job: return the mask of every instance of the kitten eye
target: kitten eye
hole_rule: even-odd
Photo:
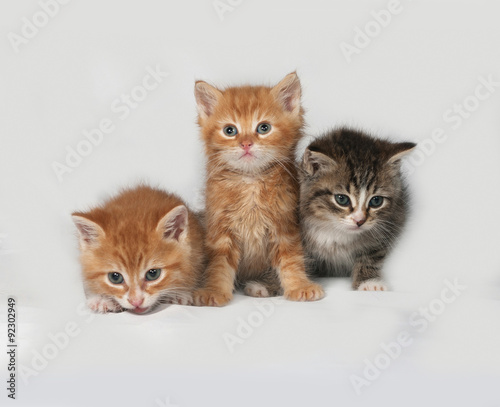
[[[265,134],[269,133],[272,127],[270,124],[266,123],[262,123],[258,125],[256,129],[257,133],[261,134]]]
[[[223,132],[226,136],[231,137],[237,136],[235,135],[238,134],[237,128],[234,126],[226,126],[225,128],[224,126]]]
[[[375,208],[379,207],[382,205],[383,201],[383,197],[379,196],[373,196],[369,202],[369,206]]]
[[[338,204],[342,206],[346,206],[349,205],[350,201],[349,197],[345,195],[340,194],[336,194],[338,195],[335,195],[335,199]]]
[[[145,276],[146,280],[151,281],[158,279],[161,274],[161,269],[151,269],[147,271]]]
[[[123,283],[124,280],[122,275],[120,273],[116,272],[111,272],[107,274],[109,279],[113,284],[119,284]]]

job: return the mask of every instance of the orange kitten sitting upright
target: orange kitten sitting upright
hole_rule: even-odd
[[[199,123],[207,157],[206,213],[207,229],[207,246],[209,261],[204,288],[196,291],[193,298],[196,305],[222,306],[231,300],[235,285],[243,287],[247,295],[263,297],[282,293],[290,300],[307,301],[321,299],[324,294],[321,286],[310,281],[305,272],[304,260],[299,231],[298,208],[299,190],[294,162],[295,150],[302,135],[303,113],[300,103],[301,91],[299,79],[295,73],[290,73],[275,87],[249,86],[228,88],[222,91],[202,81],[196,82],[195,93],[199,115]]]
[[[137,313],[144,313],[152,309],[161,302],[177,302],[181,304],[192,304],[191,294],[198,284],[204,264],[204,254],[203,229],[195,214],[189,211],[181,199],[172,194],[145,186],[122,191],[118,196],[87,212],[73,212],[73,219],[79,233],[82,269],[88,307],[97,312],[117,312],[128,310]]]

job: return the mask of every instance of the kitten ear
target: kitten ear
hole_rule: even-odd
[[[158,223],[156,230],[161,234],[163,239],[168,240],[172,239],[176,240],[180,242],[184,240],[187,235],[188,221],[188,213],[187,208],[183,205],[179,205],[168,212]]]
[[[397,143],[393,144],[392,150],[390,152],[390,157],[388,161],[388,164],[392,165],[397,164],[399,164],[402,158],[408,154],[415,148],[417,144],[410,142],[404,142],[400,143]]]
[[[195,84],[195,96],[197,104],[199,115],[204,119],[213,114],[215,107],[223,93],[216,88],[203,81],[197,81]]]
[[[105,236],[104,230],[96,223],[87,218],[83,214],[76,213],[72,214],[72,218],[79,232],[80,242],[83,246],[87,246],[98,245]]]
[[[335,165],[335,161],[331,158],[320,152],[311,150],[312,149],[307,148],[304,154],[302,161],[302,169],[311,176],[315,175],[319,171],[329,165]]]
[[[299,113],[300,109],[301,87],[299,79],[295,71],[289,74],[276,85],[272,88],[271,93],[276,99],[280,101],[286,111],[291,112],[296,114]]]

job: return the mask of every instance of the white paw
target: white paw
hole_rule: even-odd
[[[361,283],[357,289],[357,290],[362,291],[388,291],[388,287],[379,279],[376,278],[372,279],[366,280]]]
[[[183,294],[176,294],[170,295],[166,302],[170,304],[189,305],[193,305],[193,298],[191,294],[187,293]]]
[[[250,282],[245,285],[244,289],[244,293],[249,296],[256,297],[270,297],[270,295],[266,287],[260,283],[256,282]]]
[[[99,313],[115,312],[119,312],[123,311],[122,307],[112,300],[111,299],[99,296],[92,296],[87,299],[87,306],[93,311]]]

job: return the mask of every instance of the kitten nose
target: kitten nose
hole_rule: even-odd
[[[357,211],[352,214],[352,219],[355,224],[359,227],[361,227],[366,221],[366,214],[361,211]]]
[[[139,307],[143,304],[144,300],[144,298],[140,299],[133,298],[129,298],[128,300],[130,304],[134,306],[135,307]]]
[[[240,143],[240,146],[246,151],[248,151],[251,147],[254,144],[250,141],[244,141]]]
[[[362,219],[358,221],[356,221],[356,225],[359,227],[361,227],[366,221],[366,219]]]

